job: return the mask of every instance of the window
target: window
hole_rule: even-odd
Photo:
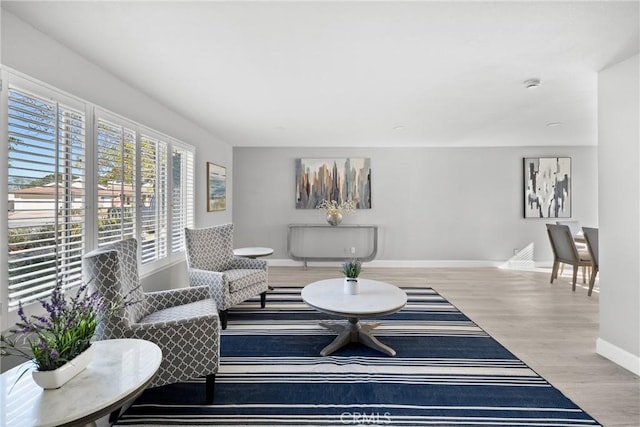
[[[28,302],[48,295],[59,280],[66,286],[71,286],[81,281],[81,258],[83,254],[85,229],[84,214],[86,199],[85,176],[85,114],[78,109],[12,88],[8,92],[8,201],[12,208],[8,215],[8,302],[10,307],[15,307],[19,301]]]
[[[172,232],[172,253],[180,252],[185,250],[184,232],[184,228],[190,228],[194,226],[193,208],[194,202],[194,158],[193,151],[183,147],[174,145],[172,149],[172,191],[171,212],[172,224],[171,228]]]
[[[141,223],[142,227],[140,240],[142,264],[161,259],[167,256],[167,199],[166,194],[168,165],[167,160],[167,143],[142,134],[140,146],[140,167],[142,204],[141,211]]]
[[[115,124],[103,119],[98,119],[96,125],[97,188],[98,200],[97,208],[98,236],[98,245],[100,246],[126,238],[136,237],[135,217],[136,213],[136,188],[135,183],[136,138],[134,130]]]
[[[2,99],[6,100],[8,180],[7,184],[8,268],[1,274],[6,274],[8,285],[2,292],[3,314],[20,303],[26,303],[48,296],[59,280],[66,288],[81,283],[82,254],[93,248],[126,238],[135,237],[140,243],[140,256],[146,273],[172,262],[183,260],[184,244],[183,229],[193,226],[194,182],[194,148],[53,89],[11,73],[8,88],[2,90]],[[87,122],[87,116],[95,119]]]

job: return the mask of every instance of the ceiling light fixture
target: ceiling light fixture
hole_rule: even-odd
[[[550,122],[545,125],[548,127],[556,127],[562,125],[562,123],[560,122]]]
[[[540,79],[536,78],[532,78],[525,81],[524,80],[524,85],[526,89],[534,89],[539,87],[541,82]]]
[[[393,127],[393,130],[397,131],[406,129],[404,125],[397,125]]]

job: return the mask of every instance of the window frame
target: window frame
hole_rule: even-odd
[[[140,192],[141,180],[137,179],[140,175],[140,139],[142,135],[157,139],[166,144],[164,152],[166,174],[165,178],[166,224],[165,255],[160,259],[140,265],[140,277],[144,278],[167,268],[185,261],[185,250],[173,251],[174,220],[171,205],[173,190],[173,148],[190,151],[194,160],[196,155],[196,147],[129,119],[5,66],[0,66],[0,112],[0,137],[4,141],[0,149],[0,157],[7,165],[8,157],[8,97],[9,89],[13,89],[75,108],[84,113],[85,123],[85,206],[83,223],[85,232],[84,254],[98,247],[98,206],[99,202],[97,173],[98,169],[97,148],[97,135],[99,118],[125,125],[136,132],[136,187],[135,200],[138,207],[141,202]],[[18,321],[17,310],[8,306],[8,263],[0,271],[0,318],[0,331],[4,331]],[[0,209],[0,236],[4,242],[8,242],[8,209]],[[41,307],[34,301],[23,306],[27,315],[41,313]],[[7,191],[9,182],[7,168],[4,173],[0,174],[0,186]],[[135,225],[136,229],[136,238],[140,239],[140,226],[141,216],[140,209],[136,209]],[[187,210],[192,226],[195,215],[195,202]],[[195,178],[195,164],[191,169],[191,194],[194,194]],[[8,256],[8,246],[4,246],[3,259]]]

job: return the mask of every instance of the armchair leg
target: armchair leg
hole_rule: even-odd
[[[109,423],[110,425],[115,423],[118,419],[120,415],[122,409],[121,407],[112,411],[109,416]]]
[[[266,304],[266,291],[261,293],[261,308],[265,308]]]
[[[214,398],[215,382],[215,374],[210,374],[206,376],[206,403],[213,403]]]
[[[226,310],[222,310],[220,311],[219,312],[219,316],[221,323],[221,329],[223,329],[223,330],[227,328],[227,317],[228,311]]]

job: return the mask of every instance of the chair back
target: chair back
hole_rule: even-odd
[[[233,250],[233,224],[222,225],[198,229],[193,229],[185,228],[186,251],[187,257],[188,267],[198,269],[212,271],[225,271],[232,267],[234,257]]]
[[[566,225],[546,224],[548,234],[555,257],[560,260],[564,260],[571,263],[578,262],[579,257],[570,228]]]
[[[565,221],[556,221],[557,226],[558,225],[565,225],[569,227],[570,231],[573,236],[580,234],[581,228],[579,221],[575,220],[567,220]]]
[[[599,247],[598,236],[598,228],[582,227],[583,232],[587,246],[588,250],[595,265],[597,268],[599,265],[599,252],[598,245]]]
[[[83,258],[83,280],[88,284],[91,291],[97,291],[108,304],[121,304],[125,300],[131,303],[112,316],[105,322],[101,322],[97,330],[97,336],[102,339],[124,338],[126,330],[130,329],[131,324],[139,321],[147,313],[147,306],[144,293],[140,286],[138,270],[138,260],[137,251],[138,247],[136,239],[128,239],[109,244],[87,254]]]

